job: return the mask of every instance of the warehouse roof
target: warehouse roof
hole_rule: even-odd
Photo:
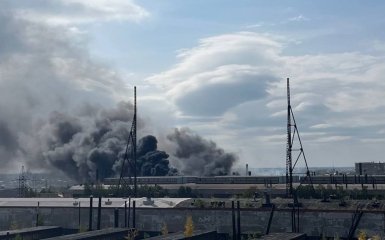
[[[39,203],[39,207],[79,207],[79,203],[81,207],[89,207],[90,202],[90,198],[0,198],[0,207],[37,207]],[[145,198],[131,198],[131,207],[132,205],[132,201],[136,201],[136,207],[147,208],[170,208],[174,207],[178,204],[189,199],[187,198],[153,198],[149,199]],[[129,198],[102,198],[102,208],[111,208],[124,207],[126,200],[127,202],[127,207],[129,203]],[[93,198],[93,207],[98,207],[98,198]]]

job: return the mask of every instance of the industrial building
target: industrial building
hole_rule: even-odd
[[[357,175],[385,175],[385,163],[381,162],[357,162],[359,163],[355,163],[355,171]]]

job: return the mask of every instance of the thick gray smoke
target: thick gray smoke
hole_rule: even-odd
[[[97,165],[103,165],[110,166],[114,159],[112,155],[120,151],[120,145],[114,143],[126,137],[132,117],[129,104],[122,103],[114,108],[116,102],[128,91],[119,76],[104,66],[91,61],[88,55],[84,50],[83,42],[70,29],[63,27],[52,27],[32,22],[25,21],[13,16],[13,11],[6,11],[6,6],[0,5],[0,37],[2,41],[0,48],[0,158],[2,169],[20,169],[22,164],[32,170],[40,170],[59,169],[74,178],[87,178],[94,175],[94,171]],[[108,175],[113,171],[109,168],[100,167],[104,175]]]
[[[33,163],[39,163],[42,158],[44,163],[61,170],[71,178],[79,180],[95,180],[97,171],[100,179],[119,176],[131,125],[133,108],[131,104],[120,102],[117,107],[112,109],[84,108],[82,113],[75,116],[56,112],[52,113],[50,119],[38,132],[40,151]],[[173,133],[168,136],[168,140],[174,143],[175,150],[171,153],[181,173],[189,175],[200,175],[207,176],[228,174],[237,158],[234,154],[226,153],[213,142],[204,139],[198,135],[193,133],[188,129],[175,129]],[[138,176],[161,176],[177,174],[177,170],[170,167],[167,152],[157,150],[157,140],[152,134],[139,139],[137,147],[137,170]],[[129,152],[132,146],[130,144]]]
[[[30,164],[46,164],[60,170],[73,179],[85,181],[97,179],[96,172],[99,179],[119,176],[131,125],[133,107],[130,103],[121,102],[115,108],[109,109],[98,108],[89,106],[82,108],[82,111],[75,116],[54,111],[47,122],[41,126],[37,134],[38,138],[38,152]],[[190,175],[225,175],[229,173],[233,164],[236,160],[235,154],[225,153],[223,149],[217,147],[214,142],[208,141],[186,129],[176,130],[168,136],[168,140],[175,144],[175,151],[171,153],[176,160],[181,172]],[[139,139],[137,147],[137,170],[138,176],[158,176],[173,175],[177,173],[176,169],[170,167],[167,152],[157,150],[157,140],[152,134]],[[130,153],[132,145],[128,145]],[[142,128],[141,123],[137,127]]]
[[[169,166],[169,162],[168,158],[169,156],[166,152],[157,150],[157,140],[153,135],[148,135],[139,140],[138,147],[138,151],[137,153],[139,157],[137,162],[138,166],[138,171],[141,176],[160,176],[171,175],[176,174],[176,169],[170,168]]]
[[[82,105],[89,103],[99,107],[112,107],[124,89],[124,84],[116,74],[103,66],[93,63],[83,49],[81,41],[77,42],[71,41],[73,37],[71,32],[65,28],[54,28],[34,23],[24,21],[14,17],[11,12],[7,12],[5,7],[0,4],[0,105],[0,160],[2,164],[2,169],[19,169],[22,164],[39,169],[49,168],[44,162],[40,153],[41,147],[38,143],[45,131],[39,131],[44,127],[53,127],[54,123],[69,124],[67,129],[63,126],[57,129],[57,135],[51,136],[64,144],[68,142],[68,138],[82,126],[79,121],[70,116],[77,115],[76,110]],[[51,125],[44,126],[49,115]],[[61,113],[50,113],[59,109]],[[65,114],[72,111],[72,115]]]
[[[171,154],[174,156],[175,164],[182,173],[188,175],[208,176],[229,174],[233,165],[237,159],[236,155],[231,153],[227,153],[222,149],[217,147],[215,142],[204,139],[187,128],[180,129],[175,129],[173,133],[167,136],[168,140],[174,143],[174,150]]]
[[[15,17],[0,3],[0,58],[0,159],[3,169],[19,169],[23,163],[29,170],[61,170],[73,179],[84,180],[95,179],[97,171],[100,178],[119,175],[132,119],[132,105],[124,102],[115,103],[127,98],[128,89],[118,75],[110,69],[91,60],[85,49],[80,33],[64,27],[53,27],[23,20]],[[176,131],[168,137],[177,147],[177,151],[170,153],[181,168],[182,172],[187,174],[210,175],[227,173],[235,159],[233,155],[224,153],[222,149],[218,149],[213,142],[204,140],[186,130]],[[169,167],[168,154],[157,149],[157,139],[151,135],[138,140],[138,175],[157,175],[175,174],[176,170]],[[141,129],[143,122],[139,121],[138,129]]]
[[[119,176],[133,117],[133,107],[130,103],[120,102],[116,108],[108,109],[102,109],[87,107],[82,113],[75,116],[71,116],[63,113],[53,112],[48,122],[42,126],[38,133],[40,150],[38,157],[32,162],[39,162],[39,159],[43,159],[48,165],[53,166],[62,171],[70,177],[79,180],[95,180],[98,171],[98,178],[112,177]],[[149,176],[154,175],[159,176],[168,174],[169,168],[168,156],[165,152],[157,151],[157,139],[150,135],[144,137],[138,141],[138,175],[145,175]],[[141,123],[137,126],[141,129]]]
[[[132,118],[132,104],[121,102],[116,108],[110,109],[87,108],[83,114],[75,116],[57,112],[52,113],[47,123],[41,127],[38,133],[40,151],[32,163],[39,163],[41,160],[49,166],[53,166],[62,171],[70,177],[79,180],[87,180],[96,178],[97,170],[100,178],[114,176],[118,168],[115,164],[122,158],[128,137]]]

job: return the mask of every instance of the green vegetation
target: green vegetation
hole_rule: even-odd
[[[124,238],[127,240],[134,240],[136,237],[137,235],[138,237],[139,233],[137,229],[131,229],[128,231],[128,235]]]
[[[204,201],[200,199],[194,199],[193,205],[198,208],[205,208],[205,201]]]
[[[169,231],[168,233],[168,228],[166,223],[164,223],[161,229],[161,235],[165,236],[168,235]]]
[[[193,234],[194,228],[194,224],[192,218],[192,216],[188,216],[186,220],[185,227],[184,236],[187,237],[191,237]]]
[[[246,236],[242,236],[242,239],[245,240],[252,240],[261,238],[263,235],[261,232],[255,232],[251,233]]]
[[[372,237],[372,240],[381,240],[381,239],[380,235],[376,235]]]
[[[169,193],[167,189],[165,189],[158,185],[153,186],[151,185],[142,185],[138,186],[137,193],[138,197],[153,197],[157,198],[162,197],[173,197],[190,198],[197,197],[197,194],[189,187],[180,186],[176,193]],[[95,197],[124,197],[131,196],[134,194],[132,186],[125,189],[119,189],[115,186],[111,186],[107,189],[100,185],[93,186],[89,184],[85,184],[83,194],[76,195],[76,197],[88,196],[92,195]]]
[[[11,221],[9,228],[11,230],[15,230],[19,228],[18,224],[15,219]]]
[[[15,240],[23,240],[22,236],[19,234],[17,234],[14,239]]]
[[[257,188],[255,187],[251,187],[244,192],[243,193],[241,196],[241,198],[254,198],[255,193],[257,190]]]
[[[343,199],[348,197],[350,199],[383,199],[383,195],[379,194],[369,194],[367,188],[360,189],[344,189],[343,186],[336,186],[336,188],[332,188],[330,184],[326,188],[322,185],[315,186],[314,188],[309,185],[302,185],[297,188],[297,194],[299,198],[310,199],[310,198],[317,199],[326,199],[330,198],[335,199]]]
[[[197,197],[196,194],[195,195],[190,187],[188,187],[180,186],[176,195],[176,197],[187,197],[185,198]]]
[[[361,230],[360,230],[358,234],[358,240],[366,240],[367,239],[367,235],[365,231]]]

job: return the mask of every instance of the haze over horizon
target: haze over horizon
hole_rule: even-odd
[[[292,105],[310,167],[328,166],[351,167],[358,161],[385,161],[382,150],[385,141],[385,39],[383,11],[385,2],[377,0],[365,2],[356,0],[326,1],[274,1],[187,0],[183,1],[169,0],[154,1],[148,0],[95,0],[91,1],[69,0],[3,0],[0,6],[0,156],[10,170],[18,172],[21,164],[48,151],[57,139],[50,133],[55,113],[59,112],[69,118],[99,115],[95,109],[113,109],[120,101],[132,101],[132,89],[135,84],[138,89],[138,113],[142,121],[141,136],[151,134],[157,137],[160,150],[169,149],[168,134],[176,128],[187,127],[204,138],[212,140],[221,148],[238,156],[236,167],[243,167],[247,162],[251,168],[285,167],[286,131],[286,77],[291,80]]]

